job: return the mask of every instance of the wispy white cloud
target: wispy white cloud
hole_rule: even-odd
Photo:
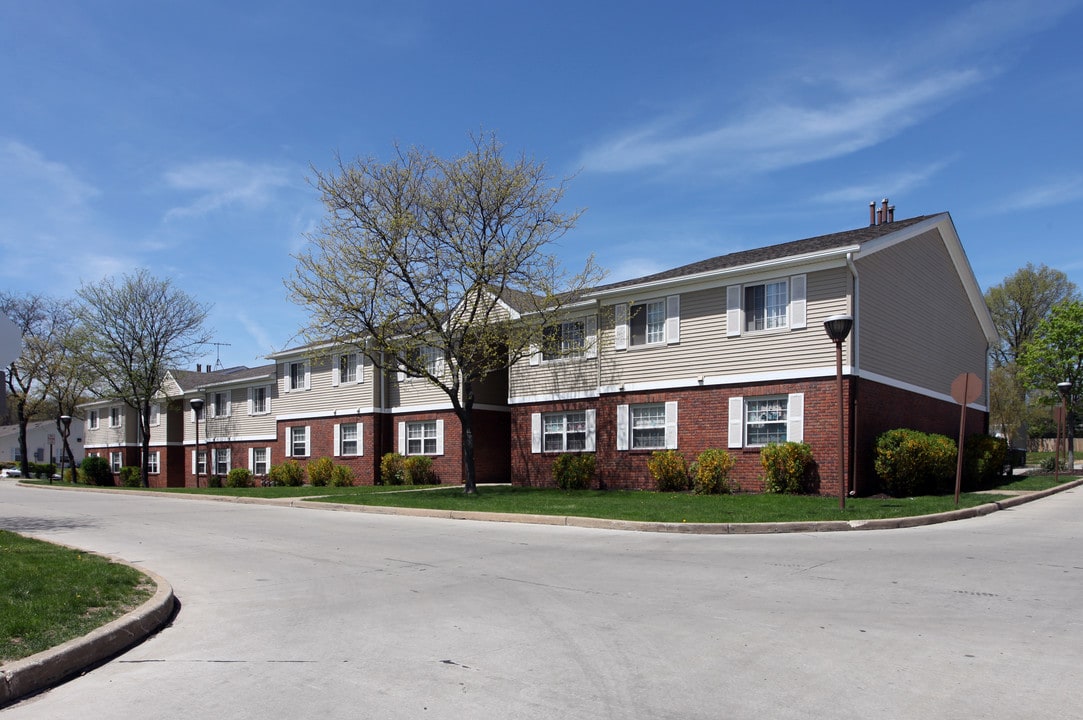
[[[916,170],[907,170],[889,174],[864,182],[827,191],[813,197],[811,201],[825,204],[848,203],[875,201],[884,195],[891,196],[902,194],[926,184],[953,162],[954,158],[926,165]]]
[[[1080,3],[1076,0],[1053,0],[1046,2],[993,1],[977,3],[922,30],[920,36],[886,39],[861,54],[851,53],[827,63],[822,57],[809,57],[806,61],[812,72],[801,72],[802,92],[789,92],[791,79],[781,77],[760,79],[764,97],[803,98],[797,101],[762,100],[711,119],[703,111],[698,118],[661,117],[606,139],[584,152],[579,161],[586,172],[676,171],[695,170],[723,174],[760,173],[845,156],[877,145],[921,123],[980,88],[1001,71],[1002,49],[1045,29]],[[694,99],[683,102],[694,107],[701,102]]]
[[[165,219],[170,220],[187,217],[201,217],[221,209],[230,207],[259,208],[271,203],[277,190],[290,185],[290,176],[286,169],[278,166],[263,164],[251,164],[236,160],[217,160],[187,164],[173,169],[165,173],[164,179],[169,188],[188,194],[195,194],[195,199],[186,204],[172,208],[166,212]]]
[[[81,179],[72,168],[60,162],[48,159],[36,150],[20,142],[10,139],[0,143],[0,164],[5,170],[0,181],[4,190],[5,197],[18,196],[32,197],[40,196],[51,204],[69,207],[82,205],[100,193],[93,185]]]
[[[1021,210],[1031,210],[1051,207],[1083,201],[1083,175],[1077,174],[1051,180],[1045,183],[1022,189],[1011,195],[997,205],[997,211],[1002,212]]]

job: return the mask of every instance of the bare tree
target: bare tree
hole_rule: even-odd
[[[495,135],[472,136],[472,146],[463,156],[445,159],[421,148],[397,149],[390,163],[366,157],[347,164],[340,159],[334,172],[313,171],[327,212],[320,230],[308,236],[309,246],[297,256],[295,275],[286,281],[291,297],[309,311],[309,322],[301,333],[312,342],[355,347],[381,369],[423,378],[446,393],[460,423],[466,492],[476,492],[472,414],[476,387],[492,373],[502,372],[543,343],[543,329],[565,313],[581,292],[603,277],[591,258],[580,274],[565,274],[549,247],[575,226],[580,212],[559,213],[567,179],[554,185],[543,164],[523,155],[507,160]]]
[[[56,365],[62,352],[65,328],[71,317],[70,303],[35,294],[20,296],[4,293],[0,297],[0,310],[22,330],[23,346],[21,354],[7,369],[5,380],[6,390],[12,398],[19,431],[19,442],[22,474],[29,477],[29,462],[27,442],[27,428],[30,421],[45,419],[54,405],[49,401],[53,382],[57,375]],[[60,412],[53,414],[58,418]]]
[[[151,403],[161,388],[167,371],[191,363],[210,340],[210,334],[204,327],[209,308],[173,286],[170,281],[155,278],[144,268],[134,274],[105,279],[96,284],[84,285],[77,292],[81,302],[76,312],[85,332],[85,344],[80,354],[83,360],[96,374],[96,394],[121,401],[138,412],[141,447],[141,485],[148,485]]]

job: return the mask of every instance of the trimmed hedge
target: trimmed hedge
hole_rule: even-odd
[[[648,469],[655,482],[656,488],[659,492],[676,492],[689,490],[690,486],[689,468],[686,460],[680,452],[676,450],[654,451],[647,461]]]
[[[907,429],[896,429],[885,432],[877,439],[874,466],[886,493],[894,497],[903,497],[946,493],[954,490],[954,478],[958,455],[956,443],[945,435],[929,434]]]
[[[580,490],[589,489],[595,474],[596,466],[595,454],[591,453],[576,454],[568,453],[563,453],[554,460],[552,470],[555,483],[561,490]]]
[[[728,494],[734,491],[735,487],[728,477],[736,461],[727,451],[719,449],[708,449],[701,452],[691,467],[692,485],[693,491],[697,494]]]
[[[786,442],[782,443],[771,443],[761,449],[761,463],[765,473],[765,492],[772,493],[797,494],[810,492],[812,488],[813,471],[815,466],[810,445],[802,442]]]

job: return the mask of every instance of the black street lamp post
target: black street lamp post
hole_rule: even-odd
[[[60,416],[62,437],[61,450],[60,479],[62,483],[64,480],[65,458],[65,451],[68,446],[68,440],[72,418],[69,414]],[[72,467],[74,477],[74,466],[73,469]]]
[[[1072,383],[1066,380],[1057,385],[1062,401],[1061,411],[1058,417],[1058,428],[1057,446],[1055,449],[1055,480],[1059,485],[1059,480],[1061,437],[1063,435],[1065,442],[1065,462],[1071,455],[1071,449],[1068,445],[1069,431],[1069,418],[1068,409],[1070,393],[1072,388]],[[1068,470],[1073,470],[1073,467],[1069,467]]]
[[[842,372],[842,344],[849,334],[853,326],[853,317],[849,315],[835,315],[827,318],[824,322],[825,331],[836,347],[836,375],[838,414],[838,445],[839,509],[844,511],[847,489],[845,455],[844,424],[845,420]]]

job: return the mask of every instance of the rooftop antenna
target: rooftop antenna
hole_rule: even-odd
[[[220,357],[220,348],[223,346],[231,346],[231,343],[213,342],[209,344],[213,344],[216,348],[216,362],[215,369],[218,370],[224,369],[223,368]]]

